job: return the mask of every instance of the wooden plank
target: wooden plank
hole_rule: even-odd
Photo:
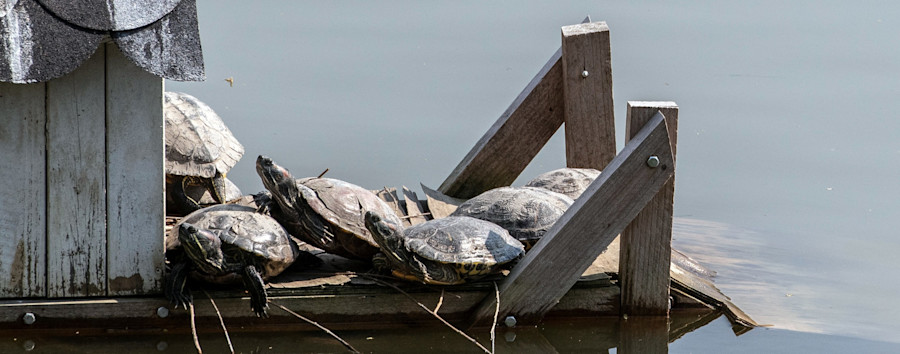
[[[566,153],[567,167],[604,169],[616,154],[609,28],[604,21],[562,27],[562,64]]]
[[[493,188],[510,185],[520,174],[563,123],[562,82],[561,50],[557,50],[544,66],[493,125],[489,129],[455,168],[439,188],[442,193],[453,197],[467,199]]]
[[[674,195],[674,175],[625,229],[621,236],[619,276],[622,281],[622,310],[625,315],[667,315],[668,309],[670,276],[669,271],[670,266]],[[626,140],[635,135],[644,124],[657,114],[664,115],[668,129],[670,143],[674,157],[676,144],[678,107],[672,102],[628,102],[626,125]]]
[[[47,83],[47,181],[48,185],[47,200],[47,279],[48,297],[59,297],[106,295],[106,219],[105,120],[104,91],[105,83],[105,50],[102,45],[95,54],[72,73]]]
[[[405,186],[402,186],[404,196],[404,200],[406,207],[407,215],[410,225],[416,225],[422,223],[428,220],[424,212],[424,208],[419,204],[418,198],[414,192],[409,189]]]
[[[0,298],[15,297],[46,297],[45,277],[46,248],[46,210],[45,103],[45,83],[27,85],[0,83],[0,167],[0,217]]]
[[[428,207],[431,214],[432,218],[436,219],[445,217],[451,215],[457,208],[461,204],[466,200],[457,198],[450,197],[428,187],[423,184],[420,184],[425,194]]]
[[[515,315],[521,323],[537,323],[549,309],[553,307],[597,257],[630,222],[672,174],[671,166],[673,162],[664,120],[660,115],[652,120],[622,151],[569,209],[512,271],[500,287],[500,315]],[[470,325],[480,323],[493,316],[496,300],[489,296],[472,315]],[[649,156],[658,156],[660,167],[652,168],[646,164]]]
[[[106,44],[107,175],[107,225],[108,295],[128,295],[161,293],[164,267],[164,241],[158,236],[164,234],[164,189],[163,80],[132,64],[113,43]]]

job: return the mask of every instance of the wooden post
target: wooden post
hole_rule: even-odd
[[[625,229],[621,236],[619,264],[619,278],[622,291],[621,300],[621,312],[629,316],[638,315],[668,315],[669,295],[672,221],[673,213],[674,175],[653,198]],[[677,120],[678,106],[673,102],[628,102],[626,129],[626,139],[633,137],[653,117],[660,114],[665,116],[673,158],[675,154],[677,131]],[[670,169],[674,172],[675,165],[671,165]]]
[[[0,167],[0,238],[0,297],[46,297],[46,200],[45,103],[45,83],[25,85],[0,82]]]
[[[107,186],[107,205],[108,225],[107,261],[108,295],[135,295],[161,292],[164,267],[164,240],[159,236],[164,234],[164,157],[163,80],[139,68],[124,56],[114,44],[108,42],[106,46]]]
[[[644,317],[621,318],[619,321],[619,333],[617,353],[630,354],[643,354],[647,353],[660,354],[668,353],[668,345],[670,336],[669,327],[669,318],[660,316]]]
[[[616,154],[612,88],[611,59],[609,29],[605,22],[589,23],[562,27],[562,67],[564,100],[566,159],[568,167],[604,169]]]
[[[105,49],[102,45],[94,55],[73,72],[47,83],[47,228],[47,284],[49,297],[93,296],[106,295],[106,152],[105,129],[106,122],[104,98],[105,94]]]
[[[557,303],[592,262],[633,219],[672,174],[673,160],[664,118],[660,114],[651,120],[625,147],[619,155],[615,157],[601,176],[591,184],[583,194],[512,270],[500,287],[500,316],[513,315],[522,323],[533,323],[539,321],[545,312]],[[496,302],[495,296],[488,296],[473,312],[470,324],[475,325],[492,318]],[[660,164],[654,168],[647,165],[650,156],[656,156]]]

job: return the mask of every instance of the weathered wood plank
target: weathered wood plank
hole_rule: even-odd
[[[671,166],[673,162],[664,119],[660,116],[653,119],[616,157],[582,195],[511,272],[500,288],[500,315],[516,315],[520,322],[529,323],[537,322],[549,309],[553,307],[597,257],[630,222],[672,174]],[[472,315],[471,324],[480,323],[493,316],[496,300],[489,296]],[[648,167],[647,162],[649,156],[657,156],[661,164],[656,168]]]
[[[48,185],[47,246],[47,280],[48,296],[54,297],[106,295],[106,225],[105,114],[104,100],[105,90],[105,49],[102,45],[95,54],[72,73],[47,83],[47,181]]]
[[[568,167],[602,169],[616,156],[610,45],[609,28],[604,21],[562,27],[562,74],[563,80],[566,159]]]
[[[674,173],[673,176],[625,229],[621,236],[619,276],[622,281],[622,310],[625,315],[664,315],[668,313],[672,225],[674,198]],[[626,125],[626,141],[635,135],[644,124],[657,114],[663,114],[666,120],[671,147],[674,157],[676,144],[678,107],[672,102],[628,102]]]
[[[46,297],[45,277],[46,248],[46,206],[45,107],[45,83],[27,85],[0,83],[0,167],[0,238],[0,297]]]
[[[453,213],[457,208],[461,204],[466,200],[464,199],[454,198],[432,189],[422,184],[420,184],[426,196],[427,204],[432,216],[434,219],[443,218]]]
[[[416,225],[422,223],[428,220],[425,215],[423,207],[419,203],[418,197],[416,196],[415,192],[412,191],[405,186],[402,186],[404,196],[404,200],[406,207],[407,215],[410,225]]]
[[[106,44],[107,172],[107,199],[108,231],[107,259],[108,295],[128,295],[161,293],[164,265],[164,241],[158,236],[164,233],[164,195],[163,80],[132,64],[113,43]]]
[[[443,193],[452,197],[468,199],[492,188],[510,185],[526,167],[563,123],[562,81],[561,50],[557,50],[544,66],[493,125],[489,129],[455,168],[438,189]]]

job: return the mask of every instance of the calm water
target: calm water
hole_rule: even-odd
[[[198,5],[208,80],[202,83],[167,82],[167,89],[191,93],[215,108],[246,148],[245,157],[228,176],[247,193],[263,189],[252,166],[257,154],[267,154],[299,175],[316,175],[328,167],[330,177],[345,179],[370,188],[406,185],[417,190],[419,182],[436,188],[559,46],[561,26],[580,22],[585,15],[610,24],[617,128],[621,148],[626,100],[673,100],[680,105],[675,245],[720,272],[716,283],[758,322],[774,325],[736,338],[722,318],[669,344],[670,352],[900,352],[900,310],[895,299],[900,292],[900,240],[895,225],[899,218],[900,126],[892,103],[900,96],[900,2],[763,1],[647,2],[639,5],[613,1],[553,2],[520,1],[464,2],[243,2],[200,0]],[[434,346],[433,333],[426,330],[360,336],[360,344],[390,336],[389,345],[365,347],[376,351],[417,351]],[[609,326],[581,323],[578,334],[561,324],[547,324],[541,334],[561,352]],[[564,165],[563,140],[557,133],[520,179]],[[266,337],[276,346],[298,340],[295,335]],[[608,350],[604,345],[588,341],[584,349]],[[328,338],[312,336],[307,341],[324,341]],[[233,88],[223,79],[234,77]]]

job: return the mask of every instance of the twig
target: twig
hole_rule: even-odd
[[[435,312],[433,311],[406,292],[394,285],[373,277],[369,277],[369,279],[379,284],[390,287],[404,295],[414,302],[420,307],[440,321],[445,325],[465,338],[477,346],[485,352],[491,354],[491,351],[490,351],[474,339],[448,322]],[[360,274],[361,276],[368,277],[368,275]]]
[[[498,319],[500,301],[499,290],[496,282],[493,283],[495,289],[496,299],[496,305],[495,310],[494,317],[490,333],[491,343],[491,352],[495,354],[495,341],[496,327]]]
[[[329,168],[326,168],[323,172],[319,174],[316,178],[320,178],[326,174],[329,170]]]
[[[225,325],[224,320],[216,304],[210,295],[204,289],[203,292],[207,297],[210,301],[217,315],[224,333],[227,342],[230,350],[231,354],[234,354],[234,350],[229,334]]]
[[[192,302],[188,302],[188,304],[190,315],[190,321],[193,339],[195,347],[197,350],[198,354],[202,354],[202,349],[200,345],[196,327],[195,318],[195,314],[194,307]]]
[[[293,311],[282,305],[277,303],[270,299],[269,302],[285,311],[286,312],[304,321],[317,327],[333,337],[341,343],[353,353],[361,353],[347,342],[328,329],[318,323],[307,318]]]
[[[399,216],[400,219],[407,219],[411,218],[418,217],[430,216],[432,214],[429,212],[424,212],[426,213],[414,214],[416,215]]]
[[[441,295],[437,304],[436,305],[434,310],[432,311],[437,314],[442,304],[444,297],[444,291],[442,288],[441,293]]]

